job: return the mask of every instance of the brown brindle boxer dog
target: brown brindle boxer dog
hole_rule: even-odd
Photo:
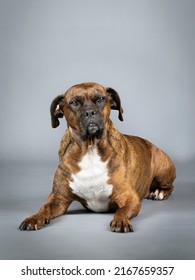
[[[166,200],[173,190],[173,182],[176,176],[175,167],[169,156],[148,141],[138,137],[125,135],[120,133],[109,118],[111,109],[119,111],[118,119],[123,120],[123,111],[118,93],[113,88],[106,88],[96,83],[83,83],[72,87],[64,94],[59,96],[54,99],[51,105],[51,116],[53,129],[59,125],[59,118],[66,117],[68,128],[63,137],[60,145],[59,154],[60,161],[54,179],[52,191],[46,202],[35,215],[25,219],[20,226],[20,230],[35,230],[39,229],[50,222],[50,220],[66,213],[69,206],[74,200],[78,201],[86,208],[96,212],[115,211],[114,217],[109,226],[113,232],[132,232],[133,228],[130,219],[134,217],[139,213],[141,206],[141,199],[146,198],[156,200]]]

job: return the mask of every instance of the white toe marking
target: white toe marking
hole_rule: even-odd
[[[154,192],[155,197],[158,197],[159,193],[159,189],[156,189],[155,194]]]
[[[158,200],[163,200],[164,196],[163,192],[161,191],[159,194],[158,198],[160,199]]]

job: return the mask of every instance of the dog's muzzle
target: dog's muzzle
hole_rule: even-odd
[[[103,124],[102,119],[99,112],[96,110],[92,108],[87,108],[81,115],[81,120],[82,138],[85,140],[89,138],[94,136],[99,139],[101,138],[103,131]]]

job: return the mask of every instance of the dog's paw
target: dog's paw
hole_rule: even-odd
[[[26,230],[28,231],[33,230],[38,230],[42,228],[45,224],[49,224],[50,222],[50,220],[48,219],[44,219],[46,218],[41,216],[41,215],[36,214],[32,216],[28,218],[27,218],[20,224],[19,228],[21,231]]]
[[[132,232],[134,231],[132,226],[129,220],[127,219],[119,220],[113,219],[110,224],[111,231],[116,232],[123,232],[125,233]]]
[[[163,200],[167,199],[167,197],[164,191],[162,190],[156,189],[155,191],[150,193],[147,198],[147,199],[156,200]]]

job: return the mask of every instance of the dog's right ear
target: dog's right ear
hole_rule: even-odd
[[[51,121],[52,127],[55,128],[59,126],[60,122],[59,123],[59,118],[63,118],[64,114],[63,115],[64,98],[64,94],[62,95],[60,95],[55,98],[52,102],[50,107]]]

